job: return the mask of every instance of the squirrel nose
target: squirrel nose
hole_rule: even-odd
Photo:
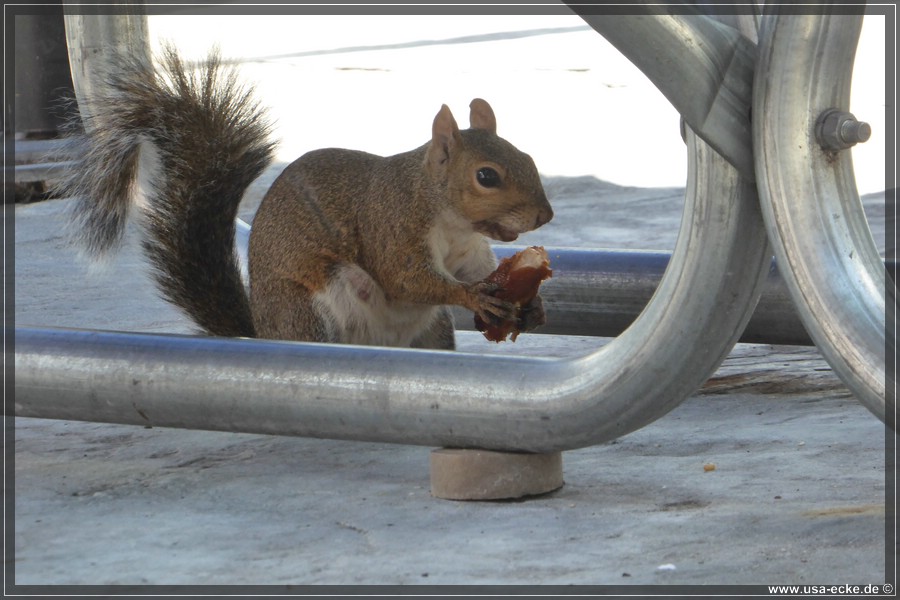
[[[547,204],[543,207],[542,207],[538,213],[535,224],[535,229],[536,229],[549,222],[553,217],[553,211],[549,204]]]

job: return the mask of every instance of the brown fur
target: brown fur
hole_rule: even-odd
[[[132,157],[143,142],[151,143],[159,158],[152,180],[146,248],[159,273],[158,280],[166,298],[182,308],[209,333],[298,340],[445,348],[453,348],[453,325],[446,305],[463,305],[488,320],[510,318],[514,307],[491,296],[492,288],[481,281],[497,265],[486,236],[507,241],[552,219],[552,213],[532,159],[496,135],[496,121],[489,103],[476,98],[470,106],[470,129],[460,131],[449,109],[444,105],[433,120],[431,141],[415,150],[386,158],[354,150],[326,149],[310,152],[289,165],[274,182],[259,207],[251,231],[249,255],[250,299],[241,290],[234,258],[234,215],[243,192],[269,159],[268,130],[250,98],[238,89],[233,78],[217,78],[218,63],[213,57],[196,81],[187,75],[175,52],[169,51],[167,66],[173,85],[167,87],[145,67],[126,64],[113,81],[116,91],[100,109],[119,115],[112,132],[106,120],[96,123],[102,134],[96,141],[128,137]],[[137,176],[133,158],[125,175],[98,168],[85,170],[84,181],[121,190]],[[109,203],[124,213],[126,200],[108,199],[83,210],[101,220]],[[536,325],[544,320],[539,297],[536,302]]]

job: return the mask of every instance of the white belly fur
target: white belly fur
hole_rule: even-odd
[[[341,267],[325,290],[315,295],[314,306],[325,323],[331,340],[338,343],[400,347],[407,347],[428,328],[439,313],[439,307],[406,303],[388,302],[380,286],[362,269],[356,265],[351,264]]]
[[[314,295],[314,306],[326,325],[329,339],[338,343],[407,347],[429,328],[440,313],[440,307],[411,303],[389,302],[380,286],[360,266],[348,264],[340,268],[324,291]],[[438,217],[427,239],[435,270],[452,279],[469,283],[483,279],[497,267],[497,260],[487,239],[481,234],[474,231],[470,223],[452,211],[447,211]]]

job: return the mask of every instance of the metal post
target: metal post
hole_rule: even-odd
[[[754,139],[760,196],[770,239],[786,282],[807,330],[826,360],[865,406],[882,419],[893,425],[894,405],[886,405],[886,303],[896,305],[895,288],[887,285],[886,271],[869,229],[857,190],[850,153],[821,146],[816,134],[817,124],[829,109],[848,111],[852,68],[862,21],[862,15],[770,15],[762,23],[760,56],[754,93]]]
[[[570,7],[642,71],[672,104],[696,134],[718,151],[749,181],[755,180],[750,123],[752,83],[757,50],[756,45],[739,31],[701,14],[657,14],[660,8],[639,3],[629,8],[629,15],[610,14],[609,10],[573,3]],[[681,11],[689,11],[688,7],[679,7]]]
[[[66,36],[73,82],[80,110],[83,115],[92,113],[89,100],[95,93],[96,77],[107,71],[111,57],[117,54],[129,54],[146,61],[150,60],[146,17],[142,12],[143,2],[126,1],[118,3],[115,14],[91,14],[85,11],[83,3],[65,0],[64,5]]]

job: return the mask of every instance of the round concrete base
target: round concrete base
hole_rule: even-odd
[[[434,449],[431,454],[431,494],[438,498],[456,500],[491,500],[512,499],[547,493],[563,486],[562,458],[561,452],[542,454],[507,452],[471,449],[445,449]]]

